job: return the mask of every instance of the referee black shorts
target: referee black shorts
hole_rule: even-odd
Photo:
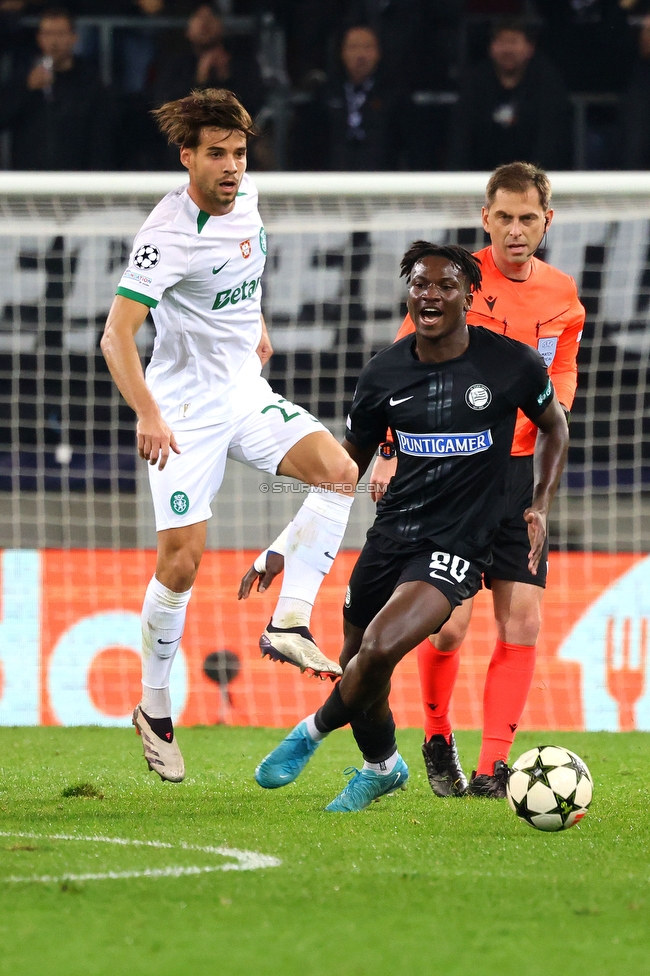
[[[506,516],[500,524],[491,546],[492,562],[484,574],[484,583],[487,588],[491,588],[492,580],[522,582],[542,587],[546,586],[548,562],[548,536],[545,543],[537,574],[533,576],[528,569],[528,555],[530,548],[527,523],[523,519],[523,512],[530,506],[534,487],[533,456],[511,456],[509,461],[506,482]]]
[[[465,600],[475,595],[481,587],[481,567],[453,553],[432,547],[432,543],[428,544],[426,549],[407,550],[371,529],[368,534],[368,538],[353,570],[348,586],[343,613],[345,619],[351,624],[364,630],[385,605],[398,585],[411,581],[424,581],[438,589],[450,602],[450,612]],[[394,548],[398,551],[382,551]]]

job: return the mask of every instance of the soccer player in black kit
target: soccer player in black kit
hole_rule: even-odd
[[[377,509],[377,515],[351,576],[344,608],[343,676],[321,708],[303,721],[256,767],[255,778],[263,788],[276,788],[294,781],[326,734],[349,723],[365,762],[326,809],[335,812],[359,811],[380,797],[405,786],[409,770],[398,752],[389,700],[391,674],[402,657],[445,623],[454,608],[479,591],[482,571],[489,565],[490,543],[504,511],[506,474],[518,407],[540,429],[535,456],[535,487],[531,506],[525,513],[530,540],[529,569],[535,574],[542,554],[549,508],[563,469],[568,443],[568,428],[540,355],[528,346],[479,327],[467,328],[466,314],[481,280],[479,262],[463,248],[418,241],[404,255],[400,269],[408,283],[408,308],[417,332],[379,352],[362,371],[349,415],[344,446],[363,474],[390,427],[398,454],[398,469]]]

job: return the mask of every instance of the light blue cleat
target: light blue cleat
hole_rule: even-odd
[[[397,762],[391,773],[387,775],[381,775],[372,770],[365,769],[359,770],[354,767],[349,767],[344,771],[344,775],[355,774],[342,791],[324,810],[331,812],[354,812],[362,810],[369,806],[372,802],[399,789],[405,789],[409,774],[408,768],[402,757],[398,756]]]
[[[306,723],[303,719],[279,745],[260,762],[255,771],[255,780],[262,787],[266,789],[273,789],[288,785],[298,777],[319,745],[308,733]]]

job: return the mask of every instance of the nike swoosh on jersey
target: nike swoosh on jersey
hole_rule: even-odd
[[[331,555],[328,551],[325,551],[324,554],[326,557],[332,560],[334,560],[335,557]]]
[[[391,397],[389,401],[389,406],[395,406],[402,403],[412,399],[414,395],[410,396],[396,400]]]
[[[430,572],[429,575],[434,578],[444,581],[453,585],[452,581],[445,577],[438,574],[434,572]]]
[[[162,639],[158,639],[158,643],[162,645],[170,645],[174,643],[179,642],[181,638],[177,638],[177,639],[170,641],[163,641]]]
[[[213,274],[217,274],[228,264],[230,259],[228,259],[224,264],[217,269],[213,268],[212,271]]]

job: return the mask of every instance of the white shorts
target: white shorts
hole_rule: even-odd
[[[282,459],[295,444],[309,433],[327,430],[316,418],[302,408],[276,395],[264,378],[260,377],[250,394],[246,411],[234,416],[231,422],[190,430],[174,431],[181,455],[171,452],[165,468],[161,471],[156,466],[148,465],[149,477],[154,506],[157,531],[193,524],[209,519],[212,514],[210,504],[222,484],[227,459],[232,458],[259,470],[275,475]]]

